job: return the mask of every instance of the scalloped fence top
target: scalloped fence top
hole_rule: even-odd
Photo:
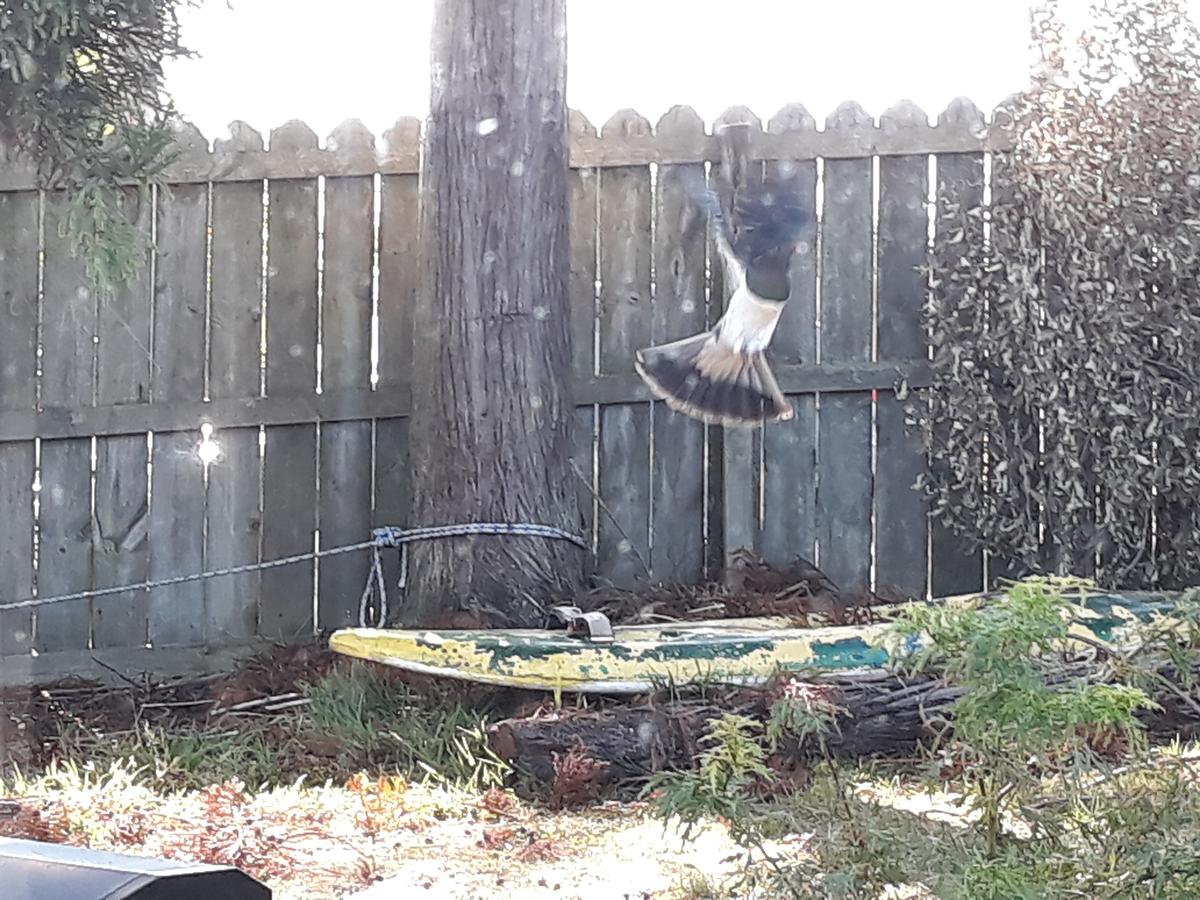
[[[578,110],[570,114],[570,160],[575,168],[720,161],[719,133],[728,126],[749,128],[751,156],[760,159],[849,158],[1005,149],[1006,134],[970,100],[960,97],[934,118],[909,101],[900,101],[875,119],[855,102],[842,103],[820,126],[802,104],[787,104],[764,123],[744,105],[729,108],[708,125],[690,106],[673,106],[654,124],[633,110],[620,110],[598,129]],[[244,122],[232,121],[226,134],[210,141],[188,122],[177,125],[178,158],[166,173],[172,184],[368,174],[412,174],[420,170],[421,121],[404,116],[377,138],[357,119],[345,120],[322,141],[307,124],[293,119],[272,130],[266,137]],[[0,164],[0,192],[35,188],[35,171],[31,164],[16,159]],[[476,128],[480,141],[504,140],[504,122],[488,119]]]

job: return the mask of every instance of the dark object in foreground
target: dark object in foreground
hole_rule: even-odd
[[[802,681],[794,679],[762,689],[736,691],[725,700],[683,700],[587,710],[538,711],[534,716],[501,720],[487,729],[490,748],[522,773],[547,784],[555,780],[555,761],[580,750],[604,766],[606,784],[641,777],[655,771],[692,768],[711,721],[732,712],[765,722],[772,706],[782,695],[805,696],[813,703],[836,710],[836,728],[823,739],[824,748],[816,741],[783,743],[780,756],[793,762],[813,759],[825,753],[838,757],[899,756],[952,731],[950,708],[963,691],[936,678],[895,676],[882,671],[825,674]],[[1167,666],[1158,672],[1164,679],[1152,695],[1160,708],[1141,711],[1139,717],[1153,738],[1200,737],[1200,689]],[[1063,680],[1087,674],[1091,664],[1079,663],[1063,671]]]
[[[239,870],[227,867],[187,863],[97,851],[57,844],[0,837],[0,880],[6,900],[219,900],[271,900],[271,890]]]

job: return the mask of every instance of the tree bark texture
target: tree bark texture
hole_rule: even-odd
[[[431,57],[431,105],[423,153],[420,211],[424,278],[414,325],[412,447],[415,527],[478,522],[540,523],[577,533],[582,529],[572,468],[571,336],[568,295],[568,114],[565,98],[566,62],[565,0],[436,0]],[[408,592],[401,615],[404,625],[474,624],[515,626],[542,625],[546,606],[572,597],[582,585],[586,553],[564,540],[509,536],[471,536],[423,542],[410,546]]]
[[[700,742],[711,721],[731,712],[766,722],[774,695],[768,690],[744,691],[726,703],[683,701],[592,710],[566,710],[501,721],[489,727],[488,742],[493,751],[520,772],[545,783],[555,780],[555,761],[575,749],[606,765],[605,780],[613,782],[663,770],[691,768],[705,745]],[[952,732],[951,708],[963,690],[933,678],[894,676],[883,671],[822,675],[811,683],[822,699],[838,708],[836,727],[826,736],[823,749],[816,740],[782,745],[783,755],[797,762],[827,753],[836,757],[895,756],[912,752],[918,745]],[[1152,738],[1200,737],[1200,691],[1167,666],[1160,671],[1164,681],[1152,697],[1161,707],[1140,712],[1139,718]]]

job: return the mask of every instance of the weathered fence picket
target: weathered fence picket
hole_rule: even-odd
[[[704,517],[697,512],[703,509],[705,427],[700,422],[670,412],[664,403],[656,402],[652,408],[653,437],[650,539],[652,543],[649,562],[653,578],[694,583],[704,576]],[[654,255],[654,288],[650,339],[657,344],[690,336],[703,330],[706,323],[705,280],[705,218],[690,193],[705,179],[702,163],[659,165],[655,184]],[[705,123],[688,107],[677,107],[668,112],[656,125],[656,135],[671,139],[702,135]]]
[[[94,654],[108,664],[200,668],[260,639],[293,639],[356,621],[368,555],[360,553],[195,583],[5,611],[5,603],[277,558],[366,539],[371,526],[442,524],[412,520],[407,442],[412,312],[421,277],[418,193],[421,123],[404,118],[377,140],[357,122],[340,126],[322,146],[307,125],[291,121],[264,139],[240,122],[212,149],[194,129],[182,128],[170,187],[137,209],[137,222],[156,242],[137,283],[113,297],[97,298],[59,230],[63,198],[39,192],[28,162],[0,163],[0,681],[95,669]],[[969,103],[959,102],[931,124],[922,111],[902,103],[875,121],[853,103],[840,108],[821,130],[801,105],[785,107],[764,126],[747,108],[727,110],[710,128],[688,107],[673,108],[654,126],[631,110],[618,113],[598,131],[578,112],[571,117],[570,240],[576,418],[575,450],[582,526],[595,543],[598,575],[617,584],[715,577],[728,555],[746,546],[781,564],[801,555],[848,588],[884,587],[915,595],[975,589],[982,584],[983,563],[940,528],[927,529],[927,503],[911,486],[926,465],[918,436],[906,422],[906,404],[927,385],[925,258],[932,196],[982,203],[985,153],[1003,149],[1002,138]],[[768,355],[796,416],[758,430],[705,427],[653,400],[631,366],[637,349],[692,334],[716,322],[728,298],[722,268],[691,190],[785,170],[800,177],[815,215],[792,270],[792,294]],[[385,559],[391,606],[397,604],[398,557]]]
[[[207,313],[207,263],[208,185],[178,185],[167,197],[159,193],[155,241],[152,403],[203,401],[205,386],[205,337]],[[200,435],[196,432],[157,433],[153,440],[149,518],[149,577],[154,580],[179,576],[205,569],[203,524],[206,498],[203,463],[197,451]],[[147,639],[152,646],[196,646],[205,643],[204,583],[196,582],[150,591]],[[194,132],[191,146],[201,145],[204,139]]]
[[[579,166],[570,172],[568,185],[570,210],[569,229],[570,256],[569,301],[571,308],[574,375],[578,383],[590,380],[597,372],[596,339],[598,335],[596,291],[599,169]],[[599,409],[597,404],[577,404],[574,428],[574,468],[579,481],[577,495],[584,533],[594,547],[596,542],[598,485],[595,476],[595,463]],[[596,137],[596,128],[580,113],[572,110],[569,126],[573,142]]]
[[[269,184],[266,296],[266,397],[312,394],[317,384],[319,207],[317,178],[279,181]],[[265,559],[280,558],[313,549],[316,519],[317,424],[304,423],[267,427],[265,437],[263,484],[262,552]],[[313,623],[313,563],[301,563],[263,572],[260,611],[260,632],[286,640],[311,632]],[[271,148],[299,154],[317,150],[317,136],[303,123],[291,122],[271,133]]]
[[[40,200],[35,191],[0,194],[0,410],[13,409],[31,410],[36,407],[38,318],[38,263]],[[4,605],[31,595],[34,584],[34,515],[35,441],[26,440],[0,444],[0,643],[0,656],[28,653],[33,641],[33,616],[29,608],[4,611]]]
[[[785,565],[798,555],[809,561],[815,559],[816,535],[816,448],[817,426],[815,393],[789,395],[795,417],[764,429],[762,463],[762,522],[760,551],[771,564]],[[769,356],[773,367],[817,363],[817,164],[816,160],[769,161],[766,165],[768,174],[785,173],[802,181],[815,216],[800,249],[793,259],[790,296],[781,317]],[[769,134],[815,134],[815,121],[803,106],[793,105],[784,108],[768,122]]]
[[[829,160],[824,167],[820,303],[820,357],[822,362],[861,363],[872,359],[872,239],[872,161],[866,158]],[[871,508],[872,486],[871,445],[872,411],[871,392],[821,392],[819,411],[818,476],[819,564],[834,582],[848,590],[868,588],[871,562]],[[843,104],[827,119],[827,131],[850,133],[872,127],[871,118],[856,104]]]
[[[252,400],[259,397],[262,389],[261,354],[264,274],[263,255],[263,183],[259,182],[212,183],[208,391],[212,401]],[[210,568],[217,569],[256,563],[260,558],[261,524],[261,478],[260,429],[256,427],[226,427],[218,420],[209,445],[213,460],[209,466],[205,520],[205,559]],[[250,572],[204,582],[206,642],[217,645],[242,643],[257,633],[261,574]],[[262,136],[248,127],[235,122],[228,141],[217,141],[216,156],[224,158],[262,151]]]
[[[322,391],[334,392],[371,388],[371,334],[374,239],[374,183],[368,175],[328,178],[325,187],[323,291],[321,297]],[[330,423],[321,427],[320,443],[319,514],[320,541],[323,548],[360,542],[371,528],[372,424],[367,420]],[[365,551],[322,559],[319,569],[317,620],[320,627],[333,629],[357,622],[356,599],[361,591],[367,555]],[[373,152],[373,137],[358,123],[348,123],[334,132],[329,141],[340,153]]]
[[[412,352],[412,314],[420,279],[420,264],[418,252],[418,177],[415,173],[381,176],[378,242],[378,373],[377,390],[386,394],[406,395],[408,391],[408,370]],[[406,418],[395,417],[375,420],[373,459],[373,527],[389,525],[403,526],[409,522],[411,484],[408,461],[408,424]],[[418,145],[421,126],[416,119],[406,118],[398,121],[384,136],[384,157],[402,156]],[[385,563],[386,582],[395,588],[400,574],[396,557],[390,554]]]
[[[910,360],[927,353],[921,317],[926,302],[927,278],[918,268],[925,262],[928,238],[928,156],[924,154],[880,158],[877,254],[877,358],[883,360]],[[925,465],[919,432],[906,425],[908,397],[881,390],[876,401],[875,553],[877,586],[910,596],[925,590],[928,547],[927,529],[919,525],[926,520],[928,505],[922,494],[912,489]],[[882,114],[881,127],[901,131],[926,124],[925,113],[911,104],[901,104]]]
[[[45,197],[40,407],[67,410],[94,405],[94,373],[96,301],[87,285],[83,264],[71,254],[67,241],[58,233],[66,207],[64,197],[53,195]],[[38,593],[48,595],[78,592],[92,588],[92,439],[88,437],[42,440],[40,458],[40,509],[38,529],[40,540],[37,569]],[[40,652],[89,648],[91,640],[92,603],[86,600],[74,600],[39,610],[36,621],[36,649]]]
[[[635,351],[650,344],[652,328],[651,249],[652,184],[648,165],[607,168],[600,172],[598,207],[599,277],[599,371],[601,376],[632,371]],[[601,406],[599,430],[599,493],[606,503],[598,522],[597,566],[616,584],[630,584],[646,575],[649,558],[650,450],[650,403],[629,402]],[[602,137],[640,138],[651,134],[650,122],[630,110],[616,113],[602,128]]]
[[[93,587],[105,588],[144,582],[149,578],[148,516],[149,505],[148,446],[146,433],[104,436],[97,439],[92,524]],[[151,260],[145,259],[137,277],[110,296],[101,296],[97,305],[97,405],[108,406],[146,402],[150,396],[151,356]],[[92,646],[98,648],[138,646],[145,643],[149,601],[145,590],[135,590],[93,599]],[[133,208],[130,216],[143,236],[150,237],[154,210],[151,198],[130,193],[126,200]]]
[[[722,488],[719,504],[725,562],[729,563],[731,554],[742,548],[758,551],[760,543],[759,501],[761,469],[759,463],[762,435],[761,429],[714,429],[718,451],[713,474]],[[761,178],[762,164],[751,158],[751,145],[761,134],[761,124],[757,116],[744,107],[732,107],[716,120],[713,129],[721,136],[723,152],[720,164],[713,167],[709,186],[720,195],[724,206],[728,208],[731,190]],[[726,276],[722,257],[710,233],[709,250],[711,265],[710,295],[714,322],[725,312],[734,286]]]
[[[961,540],[935,519],[931,527],[931,588],[934,595],[953,595],[977,589],[983,579],[983,552],[970,552]],[[958,203],[963,209],[981,206],[984,196],[984,167],[982,154],[938,154],[936,160],[937,188],[937,204]],[[983,125],[983,116],[972,103],[955,101],[938,119],[939,126],[948,128],[977,129]],[[963,241],[964,249],[970,242],[983,242],[983,221],[977,217],[967,222],[967,232],[957,239]],[[944,242],[957,237],[947,232],[939,217],[936,221],[934,242]],[[982,447],[976,464],[982,466]]]

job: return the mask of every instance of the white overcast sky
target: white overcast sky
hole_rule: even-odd
[[[899,99],[912,99],[933,117],[955,96],[967,95],[986,111],[1027,82],[1028,3],[1024,0],[724,0],[568,0],[568,101],[599,126],[618,109],[632,107],[654,121],[673,104],[690,104],[710,123],[727,105],[745,104],[765,120],[785,103],[799,101],[820,120],[843,100],[855,99],[876,116]],[[185,41],[201,58],[171,64],[167,82],[182,112],[211,140],[223,135],[230,120],[242,119],[264,133],[294,117],[306,121],[323,139],[342,119],[359,118],[378,134],[400,115],[424,115],[428,105],[428,49],[432,0],[209,0],[184,13]]]

